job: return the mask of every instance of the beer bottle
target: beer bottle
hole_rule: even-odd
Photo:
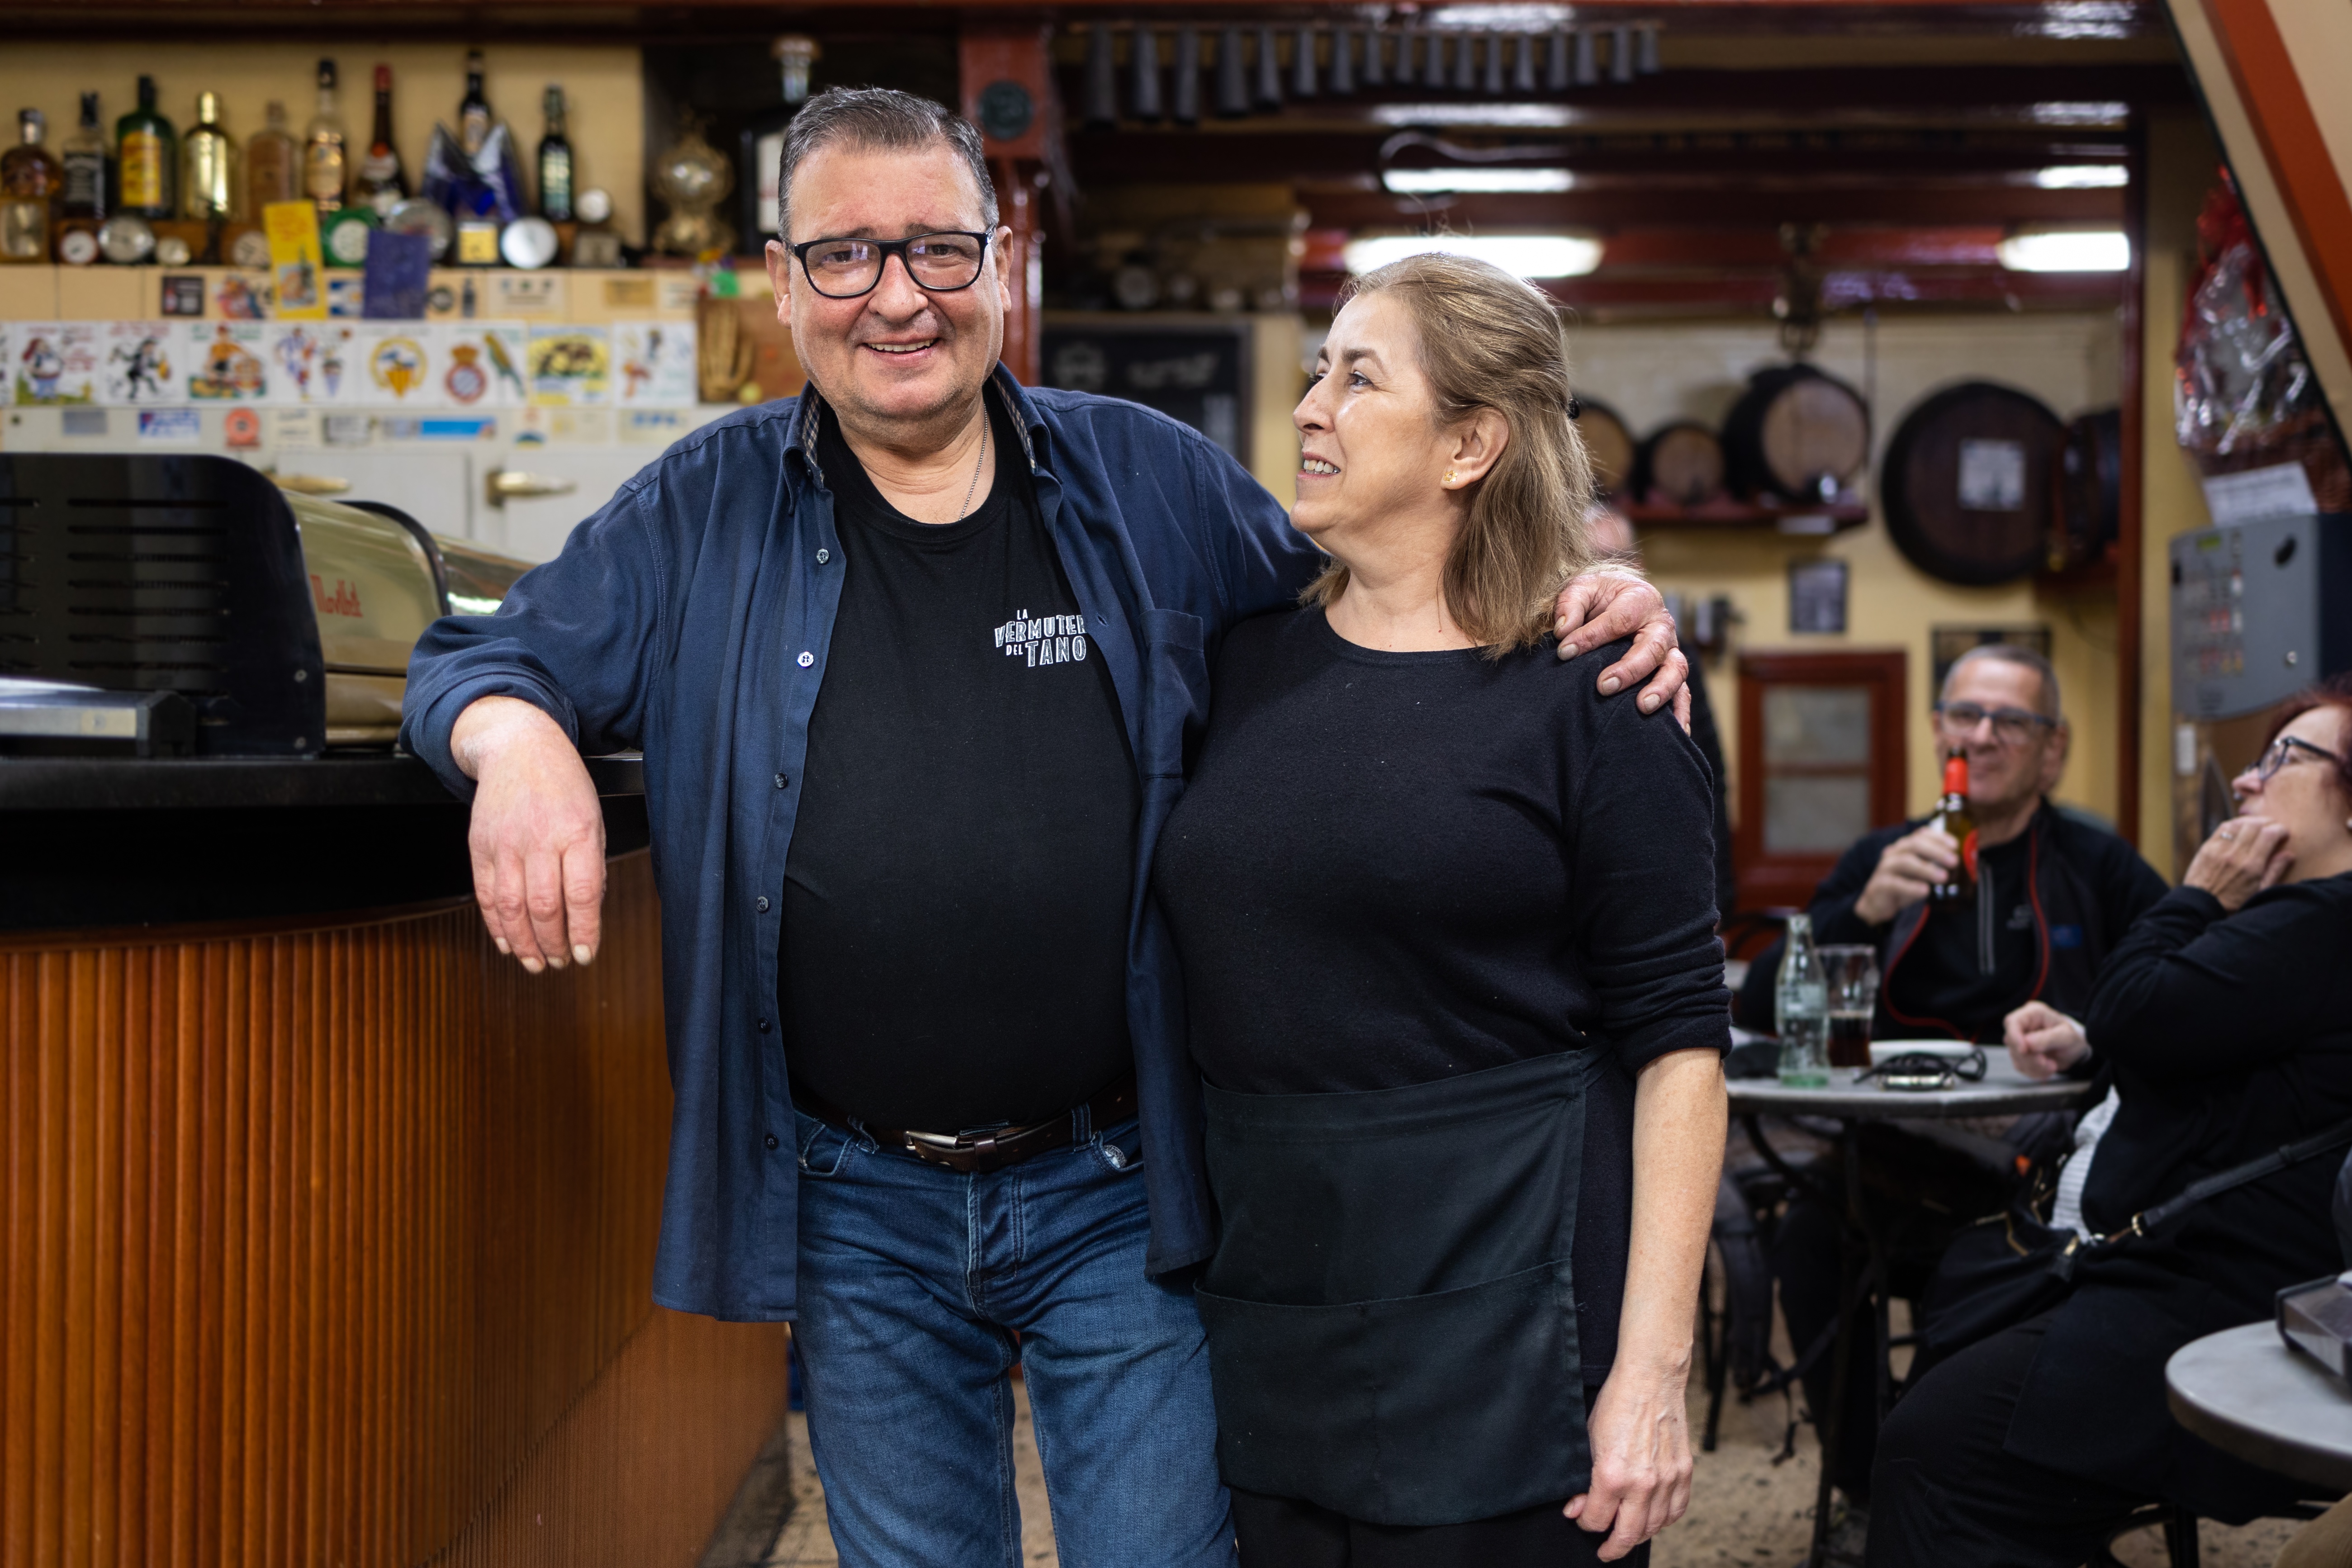
[[[1931,884],[1927,896],[1929,902],[1973,900],[1977,891],[1978,840],[1975,822],[1969,803],[1969,769],[1966,752],[1955,750],[1945,762],[1943,792],[1931,822],[1954,838],[1960,849],[1960,863],[1942,883]]]

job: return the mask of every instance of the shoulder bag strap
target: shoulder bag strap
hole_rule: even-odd
[[[2135,1215],[2126,1228],[2101,1239],[2111,1244],[2133,1236],[2145,1237],[2205,1200],[2263,1178],[2335,1149],[2352,1146],[2352,1121],[2347,1121],[2303,1141],[2282,1147],[2267,1154],[2193,1183],[2173,1198]]]

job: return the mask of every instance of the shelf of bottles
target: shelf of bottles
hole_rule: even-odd
[[[486,100],[479,51],[467,57],[467,86],[452,131],[437,123],[421,163],[412,169],[394,140],[392,69],[374,68],[373,128],[363,142],[346,127],[335,60],[317,62],[315,112],[298,133],[282,101],[268,104],[267,124],[239,144],[223,127],[215,94],[197,95],[194,121],[183,132],[159,109],[153,79],[140,78],[137,107],[106,127],[95,92],[81,95],[79,123],[53,148],[40,110],[20,112],[18,143],[0,155],[0,262],[279,268],[302,250],[294,235],[306,234],[325,268],[369,268],[378,248],[421,266],[617,268],[626,259],[607,191],[577,185],[562,87],[549,83],[543,100],[543,130],[526,184],[519,137]],[[379,248],[376,234],[415,237]]]

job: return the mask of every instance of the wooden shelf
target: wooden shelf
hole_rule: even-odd
[[[1869,521],[1869,507],[1850,499],[1830,503],[1798,506],[1742,502],[1725,498],[1694,506],[1633,504],[1622,508],[1636,528],[1688,529],[1768,530],[1796,536],[1826,536],[1863,526]]]

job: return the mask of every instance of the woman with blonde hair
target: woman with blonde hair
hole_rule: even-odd
[[[1295,420],[1303,442],[1294,523],[1331,557],[1301,605],[1229,632],[1202,755],[1160,846],[1155,884],[1184,963],[1192,1047],[1207,1081],[1207,1155],[1221,1237],[1196,1293],[1209,1338],[1223,1468],[1245,1568],[1487,1568],[1632,1559],[1687,1506],[1691,1456],[1683,1411],[1696,1294],[1723,1145],[1727,1003],[1714,920],[1708,770],[1674,716],[1596,694],[1602,648],[1559,666],[1546,635],[1552,596],[1588,557],[1582,528],[1591,492],[1554,309],[1535,289],[1480,262],[1425,255],[1368,274],[1337,316]]]

